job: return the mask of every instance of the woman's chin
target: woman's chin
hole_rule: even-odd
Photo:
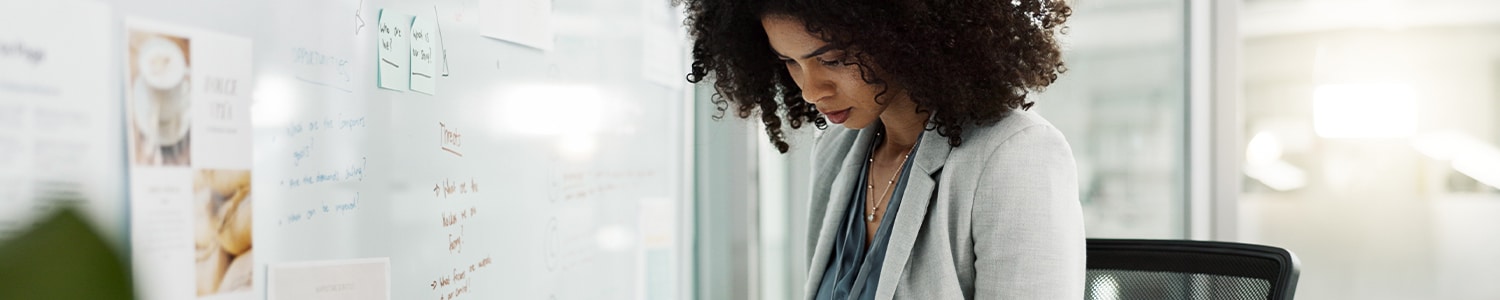
[[[838,124],[848,129],[854,130],[858,130],[866,128],[870,126],[873,122],[869,121],[855,120],[849,120],[844,123]]]

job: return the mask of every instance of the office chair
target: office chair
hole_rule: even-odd
[[[1087,239],[1087,271],[1086,300],[1176,300],[1223,299],[1238,300],[1251,299],[1282,300],[1293,299],[1299,272],[1299,264],[1294,254],[1283,248],[1260,245],[1224,242],[1180,240]]]

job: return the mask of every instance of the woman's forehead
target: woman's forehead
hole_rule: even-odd
[[[773,49],[780,54],[789,57],[799,57],[814,52],[828,44],[827,42],[814,36],[806,30],[805,24],[801,20],[788,16],[768,15],[760,19]]]

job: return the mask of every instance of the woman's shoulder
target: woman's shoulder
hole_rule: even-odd
[[[1047,120],[1035,112],[1023,110],[1015,110],[998,122],[976,126],[966,130],[962,145],[954,150],[964,152],[976,152],[970,154],[981,155],[992,153],[1000,148],[1012,146],[1029,147],[1052,145],[1067,145],[1066,141],[1061,132]]]

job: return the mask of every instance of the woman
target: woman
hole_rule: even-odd
[[[1064,69],[1055,37],[1071,11],[1065,2],[1040,0],[685,0],[694,45],[691,83],[713,78],[720,112],[733,106],[740,118],[758,114],[775,146],[784,153],[789,147],[782,134],[783,121],[795,129],[810,122],[824,129],[827,122],[843,125],[827,128],[814,145],[814,180],[810,202],[807,299],[1083,299],[1084,243],[1075,167],[1068,144],[1057,129],[1029,109],[1028,93],[1046,88]]]

